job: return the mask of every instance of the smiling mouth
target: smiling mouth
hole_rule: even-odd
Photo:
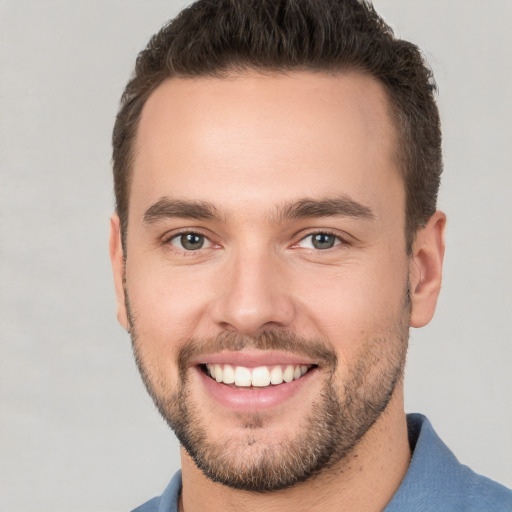
[[[299,379],[318,365],[279,365],[251,367],[237,366],[226,364],[205,364],[201,366],[204,372],[212,379],[220,383],[237,387],[249,388],[252,387],[262,388],[272,386],[276,386],[291,382]]]

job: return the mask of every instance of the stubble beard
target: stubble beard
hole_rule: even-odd
[[[178,389],[174,391],[158,392],[155,385],[156,377],[150,373],[151,364],[147,361],[137,334],[136,324],[126,295],[132,345],[137,365],[144,383],[158,410],[199,469],[210,479],[232,488],[260,493],[282,490],[299,484],[330,468],[346,458],[385,411],[399,382],[403,379],[409,332],[410,297],[407,291],[401,313],[390,332],[367,340],[362,345],[357,364],[352,368],[344,368],[345,378],[340,382],[336,381],[338,361],[335,350],[323,340],[303,338],[287,331],[272,330],[251,338],[231,333],[224,333],[211,340],[190,340],[184,343],[178,354],[177,361],[180,376]],[[200,404],[192,402],[188,377],[188,360],[202,352],[205,346],[210,351],[227,349],[240,350],[250,347],[265,350],[287,350],[322,360],[320,367],[325,376],[321,393],[311,406],[310,412],[300,423],[300,430],[293,439],[282,439],[276,444],[266,442],[264,416],[257,413],[243,415],[244,436],[232,437],[228,431],[224,439],[213,439],[209,434],[207,419],[202,416]]]

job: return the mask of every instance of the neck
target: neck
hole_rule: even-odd
[[[403,388],[398,386],[388,407],[355,448],[347,457],[332,467],[307,481],[288,489],[269,493],[258,493],[236,490],[211,481],[198,468],[182,447],[181,453],[183,484],[180,502],[180,512],[237,512],[241,510],[255,510],[267,512],[297,512],[301,510],[328,512],[333,511],[362,511],[375,512],[382,511],[395,493],[404,477],[410,461],[410,451],[403,402]]]

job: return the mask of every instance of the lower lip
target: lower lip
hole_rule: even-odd
[[[202,382],[208,393],[222,405],[227,408],[240,412],[254,412],[278,406],[290,399],[298,393],[304,385],[306,385],[317,372],[316,367],[310,370],[300,378],[287,383],[260,388],[258,387],[236,387],[219,383],[207,375],[197,366],[196,370],[199,374]]]

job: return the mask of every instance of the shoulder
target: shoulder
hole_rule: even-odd
[[[419,511],[435,510],[439,512],[512,512],[512,490],[476,473],[458,461],[454,455],[437,435],[429,421],[421,414],[408,415],[409,438],[413,454],[408,471],[402,483],[386,509],[386,512]]]
[[[158,509],[160,501],[160,497],[155,497],[135,509],[132,510],[132,512],[158,512]]]
[[[131,512],[178,512],[178,504],[182,486],[181,471],[178,471],[171,480],[167,487],[164,491],[161,496],[153,498],[135,509]]]
[[[504,486],[485,477],[477,474],[465,466],[463,466],[467,473],[463,491],[466,497],[465,501],[468,510],[484,510],[490,512],[503,512],[505,511],[512,512],[512,491]]]

